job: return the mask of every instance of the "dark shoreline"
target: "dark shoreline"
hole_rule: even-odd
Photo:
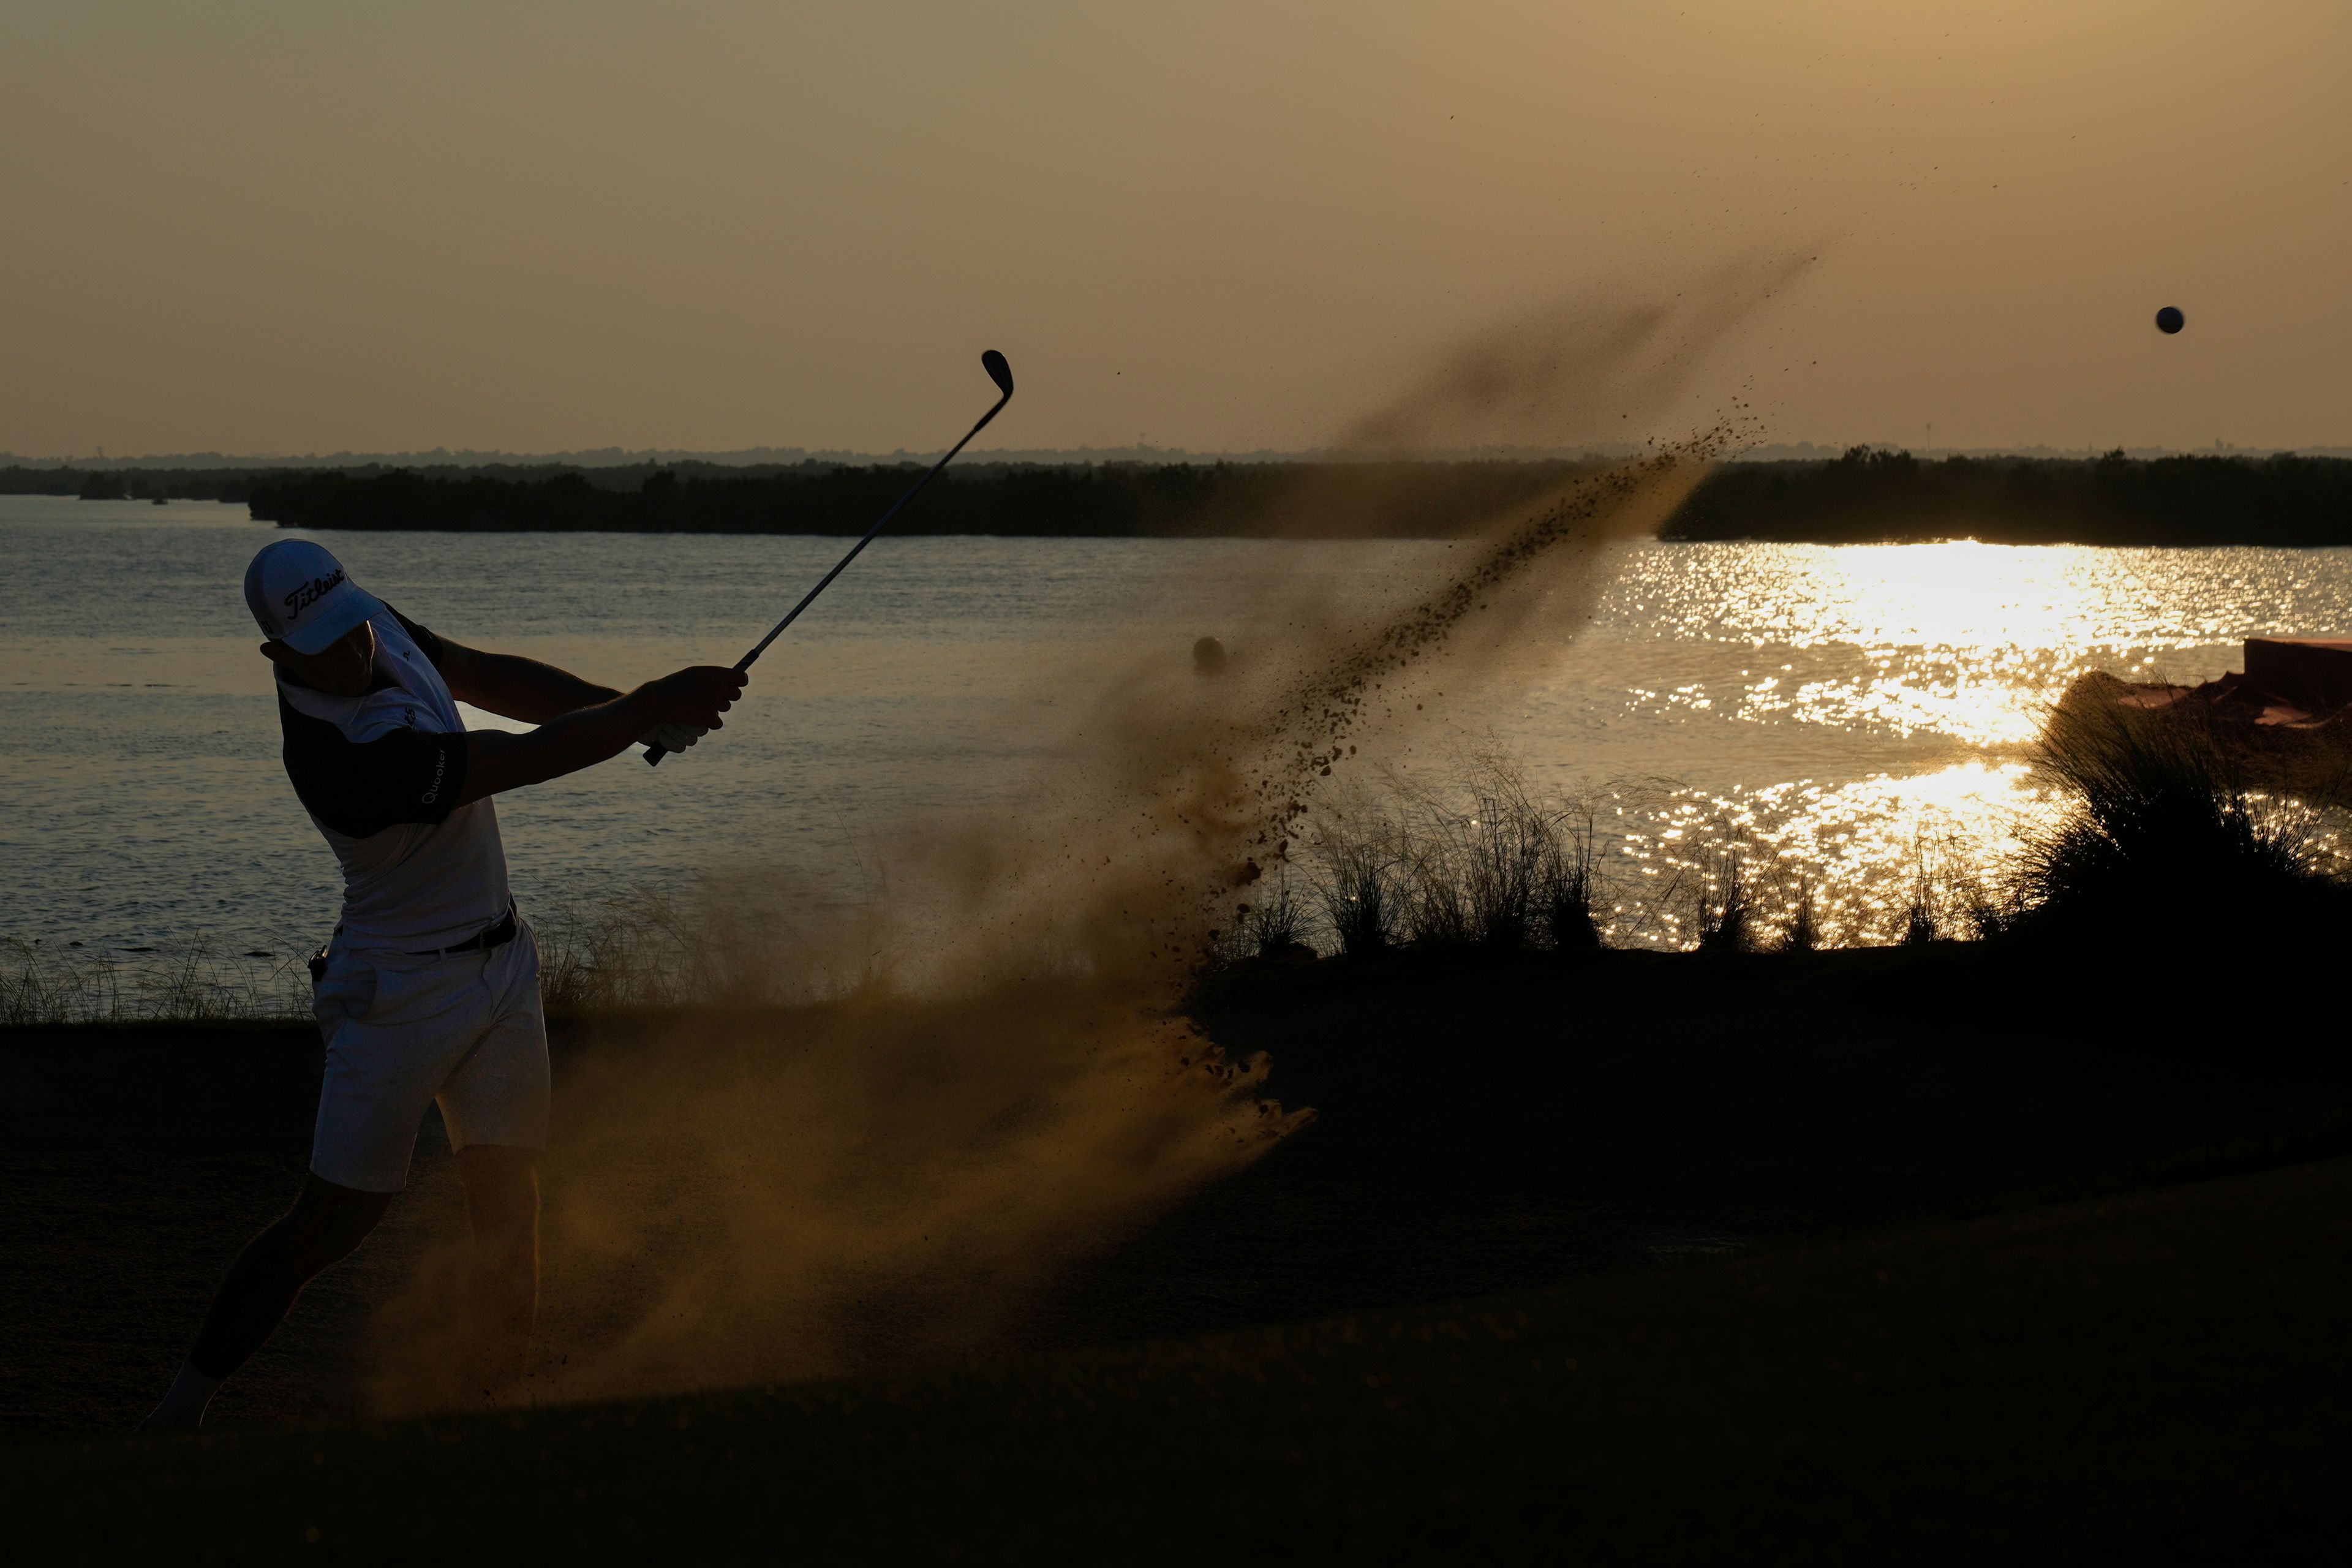
[[[1961,458],[1923,462],[1904,452],[1858,448],[1830,463],[1730,463],[1715,468],[1661,532],[1667,539],[1832,544],[1911,542],[1967,537],[1989,543],[2185,547],[2227,545],[2327,547],[2352,544],[2352,460],[2279,455],[2264,458],[2189,456],[2139,460],[2115,452],[2092,460]]]

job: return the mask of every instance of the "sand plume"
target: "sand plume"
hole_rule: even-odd
[[[780,941],[735,930],[718,901],[704,916],[709,950],[731,952],[734,976],[707,1007],[666,1017],[564,1072],[549,1171],[544,1354],[522,1397],[572,1398],[833,1373],[965,1355],[1019,1342],[1024,1318],[1068,1260],[1114,1243],[1197,1187],[1241,1167],[1307,1119],[1256,1096],[1266,1064],[1225,1062],[1181,1016],[1183,992],[1337,770],[1412,731],[1444,684],[1486,680],[1572,637],[1594,600],[1601,547],[1652,530],[1739,430],[1722,423],[1634,461],[1591,465],[1435,554],[1412,579],[1349,587],[1304,544],[1234,607],[1213,669],[1184,643],[1114,662],[1040,670],[1079,717],[1023,807],[894,832],[887,891],[864,916]],[[1596,387],[1664,387],[1697,336],[1719,332],[1759,297],[1753,268],[1696,306],[1627,307],[1602,331],[1549,337],[1520,356],[1482,350],[1467,393],[1420,393],[1358,426],[1382,440],[1504,409],[1520,425]],[[382,1406],[411,1410],[479,1397],[443,1368],[457,1248],[384,1318]],[[1312,537],[1323,502],[1302,493],[1274,520],[1275,531]]]
[[[1727,262],[1682,286],[1580,291],[1477,334],[1446,352],[1402,393],[1352,422],[1340,437],[1342,450],[1409,456],[1443,449],[1616,442],[1664,414],[1705,357],[1811,265],[1808,256],[1763,251]]]

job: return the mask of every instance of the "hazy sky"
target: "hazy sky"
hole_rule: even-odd
[[[1727,261],[1820,257],[1693,369],[1681,401],[1557,432],[1561,442],[1674,430],[1703,410],[1749,395],[1774,440],[2075,445],[2352,444],[2352,7],[2338,0],[2049,0],[2012,5],[1797,0],[1751,5],[1339,0],[1135,5],[917,0],[898,4],[214,3],[5,0],[0,30],[0,448],[32,454],[603,447],[941,447],[988,401],[977,351],[1004,348],[1024,391],[990,436],[1003,446],[1307,447],[1413,383],[1452,344],[1559,300],[1664,298]],[[2149,324],[2167,302],[2189,316],[2178,339]]]

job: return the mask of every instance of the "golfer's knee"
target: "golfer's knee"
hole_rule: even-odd
[[[278,1223],[289,1262],[306,1278],[344,1258],[356,1250],[383,1217],[393,1195],[342,1187],[311,1175],[291,1213]]]

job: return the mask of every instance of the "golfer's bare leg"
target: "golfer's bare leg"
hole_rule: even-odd
[[[495,1145],[471,1145],[457,1152],[457,1163],[464,1183],[473,1240],[466,1322],[473,1362],[468,1370],[482,1393],[489,1394],[522,1376],[534,1324],[539,1279],[537,1151]]]
[[[309,1175],[290,1212],[256,1237],[233,1262],[221,1283],[177,1382],[145,1426],[148,1430],[192,1429],[198,1426],[213,1389],[250,1357],[281,1321],[303,1287],[320,1272],[352,1253],[381,1219],[394,1194],[353,1190]]]

